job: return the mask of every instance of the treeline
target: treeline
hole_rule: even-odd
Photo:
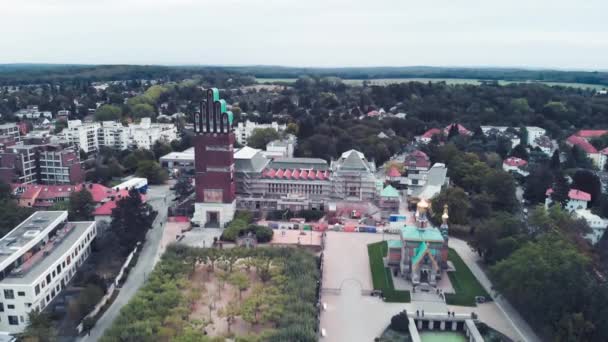
[[[20,84],[55,81],[64,79],[111,80],[146,79],[180,79],[200,76],[230,74],[236,78],[245,77],[251,80],[251,76],[259,78],[295,78],[305,75],[321,77],[338,77],[346,79],[405,78],[443,78],[519,81],[534,81],[580,83],[604,85],[608,85],[608,73],[602,72],[547,70],[535,70],[511,68],[458,68],[436,67],[360,67],[338,68],[304,68],[273,66],[248,66],[238,67],[216,66],[171,66],[149,65],[63,65],[41,64],[7,64],[0,66],[0,84]]]
[[[229,84],[236,86],[244,84],[253,84],[256,80],[251,76],[235,72],[228,72],[222,68],[195,66],[178,66],[174,67],[154,65],[74,65],[32,64],[6,64],[0,66],[0,85],[17,85],[47,83],[56,83],[66,81],[109,81],[132,80],[157,80],[174,81],[193,78],[203,79],[219,88]]]

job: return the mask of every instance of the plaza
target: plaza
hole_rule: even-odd
[[[423,310],[429,314],[453,311],[460,315],[475,312],[481,321],[516,341],[523,341],[514,327],[494,302],[479,304],[475,307],[455,306],[445,304],[434,293],[422,292],[412,293],[412,300],[408,303],[388,303],[370,294],[373,288],[367,248],[368,244],[382,241],[383,234],[332,232],[327,232],[323,257],[323,271],[322,278],[320,327],[325,333],[321,341],[372,341],[381,334],[388,325],[392,316],[405,309],[410,313]],[[408,289],[406,281],[398,277],[394,277],[395,288]],[[444,277],[437,287],[447,290],[451,287],[448,277]],[[391,239],[390,235],[386,234],[384,239]]]

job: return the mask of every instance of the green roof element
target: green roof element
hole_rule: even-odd
[[[216,88],[212,88],[213,96],[213,101],[219,101],[220,97],[219,99],[219,90]]]
[[[403,240],[410,241],[433,242],[443,242],[444,240],[443,236],[440,231],[436,228],[432,227],[420,228],[413,226],[407,226],[403,228],[401,233]]]
[[[412,260],[412,264],[417,264],[422,258],[428,250],[428,244],[425,242],[421,242],[418,248],[415,249],[416,253],[413,258]]]
[[[395,198],[399,198],[399,194],[398,190],[391,186],[392,185],[387,185],[381,192],[381,197],[388,197]]]
[[[394,248],[402,249],[402,242],[399,240],[387,240],[387,245],[389,249]]]
[[[234,116],[232,112],[230,111],[228,111],[226,112],[228,116],[229,124],[231,125],[233,124]]]
[[[225,113],[227,109],[226,101],[224,99],[220,99],[219,101],[221,105],[221,109],[220,111],[221,113]]]

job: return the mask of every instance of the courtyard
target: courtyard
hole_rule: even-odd
[[[416,292],[411,294],[411,303],[389,303],[368,294],[373,288],[372,276],[368,254],[368,244],[382,241],[383,234],[329,232],[327,236],[324,250],[321,298],[322,307],[320,325],[326,334],[322,341],[372,341],[379,336],[389,323],[392,316],[405,309],[409,312],[424,310],[428,313],[444,313],[449,310],[462,314],[477,313],[481,321],[517,341],[522,341],[514,328],[493,301],[475,306],[459,306],[446,304],[433,293]],[[395,289],[407,289],[406,281],[393,278]],[[449,278],[445,276],[445,287],[451,287]],[[395,237],[386,233],[384,240]]]

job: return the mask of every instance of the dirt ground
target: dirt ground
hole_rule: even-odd
[[[226,318],[221,316],[220,313],[233,299],[239,301],[239,293],[238,289],[226,282],[221,288],[217,273],[222,271],[216,267],[215,271],[211,271],[209,266],[204,265],[199,265],[196,269],[190,280],[192,286],[186,291],[190,291],[193,288],[200,292],[201,296],[191,307],[190,321],[196,320],[205,322],[205,330],[209,336],[224,336],[229,334],[227,322]],[[257,333],[267,328],[262,325],[253,326],[237,316],[231,327],[230,332],[236,335],[245,335],[251,333]],[[248,272],[237,265],[234,266],[233,272],[241,272],[249,276],[250,284],[249,288],[242,293],[242,298],[240,302],[244,301],[250,294],[255,285],[261,283],[253,268]]]

